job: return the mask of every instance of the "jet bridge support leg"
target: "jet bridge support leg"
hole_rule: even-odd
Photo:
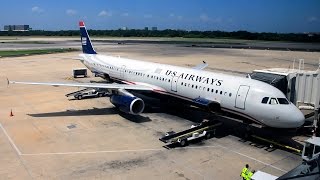
[[[314,128],[313,135],[319,137],[320,135],[320,129],[318,128],[320,125],[319,110],[320,109],[316,109],[315,111],[314,118],[314,125],[313,123]]]

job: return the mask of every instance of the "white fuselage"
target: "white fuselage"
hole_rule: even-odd
[[[284,94],[276,88],[265,83],[247,78],[216,73],[200,70],[175,66],[128,59],[116,57],[94,54],[81,54],[80,57],[84,59],[83,63],[93,72],[107,74],[113,79],[129,84],[137,84],[150,86],[158,93],[165,94],[193,102],[205,100],[219,103],[223,111],[229,112],[240,115],[255,122],[266,126],[278,128],[293,128],[301,126],[304,122],[304,117],[300,110],[291,103],[287,104],[280,104],[277,98],[285,98]],[[261,102],[265,96],[269,100],[265,103]]]

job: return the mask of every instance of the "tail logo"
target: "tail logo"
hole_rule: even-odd
[[[87,45],[87,38],[85,37],[81,37],[82,46],[83,45]]]

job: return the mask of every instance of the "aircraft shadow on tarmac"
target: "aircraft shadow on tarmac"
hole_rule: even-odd
[[[117,108],[113,107],[111,108],[96,108],[81,110],[70,110],[55,112],[40,113],[34,114],[28,114],[29,116],[34,117],[57,117],[76,116],[90,116],[95,115],[93,116],[100,115],[109,115],[118,114],[122,117],[130,121],[137,123],[141,123],[150,121],[152,120],[148,117],[144,117],[140,115],[133,115],[124,113],[119,111]]]
[[[51,117],[76,116],[80,116],[97,115],[105,115],[118,114],[118,110],[115,108],[91,108],[93,109],[77,110],[69,109],[65,111],[53,112],[42,113],[32,114],[28,114],[29,116],[34,117]]]

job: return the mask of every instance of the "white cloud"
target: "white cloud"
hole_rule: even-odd
[[[121,16],[125,16],[125,17],[129,16],[129,13],[125,12],[127,13],[122,13]]]
[[[308,22],[314,22],[318,21],[318,18],[314,16],[308,18]]]
[[[112,16],[112,13],[105,10],[103,10],[97,15],[100,16]]]
[[[174,13],[170,13],[169,15],[170,17],[174,17],[176,15]]]
[[[144,18],[151,18],[154,17],[150,14],[146,14],[145,13]]]
[[[200,16],[200,20],[204,21],[208,21],[209,19],[209,17],[205,14],[201,14]]]
[[[76,12],[78,11],[71,9],[67,9],[66,12],[67,15],[72,16],[78,13]]]
[[[177,16],[178,21],[179,20],[182,20],[183,18],[183,16],[179,15],[181,16]]]
[[[40,13],[44,12],[44,10],[37,6],[35,6],[31,8],[31,11],[35,13]]]

